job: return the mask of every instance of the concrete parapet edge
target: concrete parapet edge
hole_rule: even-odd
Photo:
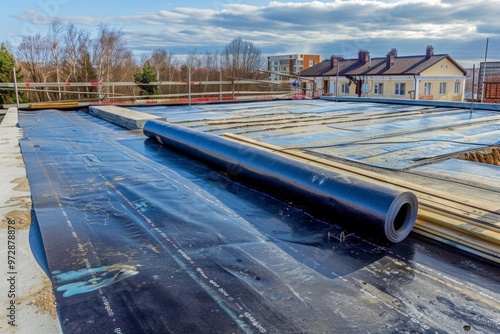
[[[469,102],[440,101],[432,100],[419,100],[397,99],[376,98],[358,97],[342,97],[324,96],[320,98],[323,100],[342,102],[359,102],[377,103],[392,104],[413,105],[433,107],[459,108],[462,109],[472,109],[483,110],[500,111],[500,104],[473,103]]]
[[[0,289],[2,293],[0,316],[0,333],[61,333],[62,331],[57,315],[51,281],[42,270],[34,257],[29,240],[30,228],[32,223],[31,210],[32,205],[29,185],[18,141],[23,138],[23,129],[18,126],[18,108],[10,108],[0,126],[0,160],[2,164],[2,172],[0,176],[0,267],[1,278]],[[8,253],[10,245],[14,253]]]

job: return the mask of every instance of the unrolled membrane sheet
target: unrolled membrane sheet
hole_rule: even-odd
[[[354,177],[307,164],[256,148],[213,135],[161,121],[151,120],[144,125],[144,134],[151,138],[156,138],[159,142],[224,168],[231,174],[255,181],[267,188],[287,194],[306,202],[306,206],[329,210],[332,216],[349,222],[351,228],[373,231],[391,242],[396,243],[405,239],[412,230],[417,214],[417,198],[413,193],[399,190],[376,184]]]
[[[497,265],[487,263],[446,245],[434,243],[412,234],[403,242],[392,244],[357,234],[346,237],[343,243],[335,239],[343,230],[336,224],[328,224],[295,206],[228,179],[211,167],[180,154],[137,131],[128,131],[82,112],[44,110],[35,112],[20,112],[19,121],[26,137],[20,142],[32,196],[34,210],[39,226],[57,304],[57,311],[64,333],[399,333],[462,333],[466,327],[471,332],[500,333],[498,313],[500,270]],[[29,303],[44,308],[40,300],[21,300],[17,303]],[[32,279],[19,272],[21,279]],[[45,333],[43,326],[35,332]]]

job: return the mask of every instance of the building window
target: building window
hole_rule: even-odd
[[[314,65],[314,60],[309,60],[309,67],[315,66]]]
[[[441,95],[445,95],[446,93],[446,83],[440,83],[439,94]]]
[[[426,96],[430,96],[431,94],[431,85],[432,87],[431,83],[428,82],[424,84],[424,95]]]
[[[347,83],[342,83],[341,89],[341,93],[344,94],[349,94],[349,84]]]
[[[401,96],[405,95],[406,84],[404,83],[396,83],[395,90],[395,95],[399,95]]]
[[[374,88],[374,94],[377,95],[383,95],[384,93],[384,87],[383,83],[375,83]]]
[[[454,94],[456,95],[460,94],[460,82],[455,82],[454,89]]]
[[[278,71],[278,67],[276,65],[273,69],[273,71],[277,71],[276,72]]]

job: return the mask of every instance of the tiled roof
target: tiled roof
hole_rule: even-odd
[[[442,55],[433,55],[428,58],[424,55],[416,56],[402,56],[394,58],[394,65],[389,68],[386,67],[387,58],[372,58],[370,62],[363,64],[356,59],[340,59],[338,72],[339,76],[365,76],[388,75],[418,75],[423,71],[427,69],[441,60],[446,58],[454,64],[466,75],[466,71],[452,59],[449,55],[444,54]],[[313,76],[337,76],[337,68],[332,68],[331,59],[327,59],[316,65],[301,72],[300,75],[308,77]]]

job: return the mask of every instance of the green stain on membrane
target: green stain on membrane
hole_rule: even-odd
[[[135,266],[115,264],[110,266],[104,266],[96,268],[87,268],[65,272],[53,272],[54,277],[58,285],[56,291],[63,291],[63,297],[68,297],[93,291],[113,284],[135,275],[139,273]]]

